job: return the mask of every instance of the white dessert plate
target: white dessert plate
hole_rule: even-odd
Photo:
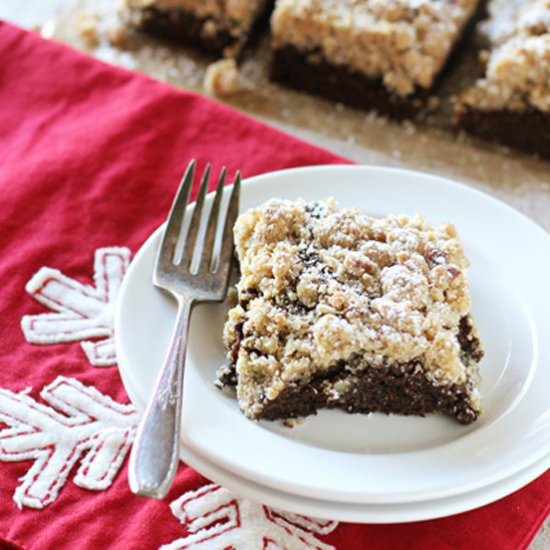
[[[449,516],[469,511],[494,502],[520,489],[544,473],[550,465],[550,454],[526,469],[495,484],[467,493],[446,498],[417,502],[386,504],[352,503],[333,501],[324,501],[291,494],[262,486],[214,465],[200,457],[188,449],[182,450],[182,457],[187,464],[211,480],[225,487],[240,496],[285,511],[319,518],[358,523],[381,524],[401,523],[430,520]]]
[[[343,207],[355,206],[372,215],[382,216],[391,213],[421,213],[434,224],[448,219],[456,225],[471,263],[470,276],[474,313],[487,353],[481,364],[485,413],[467,428],[439,414],[424,418],[380,415],[351,415],[338,411],[324,411],[292,429],[270,422],[252,422],[242,415],[235,400],[213,386],[216,370],[225,360],[221,334],[226,308],[222,305],[199,306],[193,313],[185,378],[182,444],[214,465],[260,485],[311,499],[352,503],[399,503],[429,501],[476,491],[525,470],[550,453],[550,338],[550,239],[547,233],[520,213],[485,194],[442,178],[410,171],[364,166],[325,166],[276,172],[252,178],[243,185],[241,206],[244,210],[274,197],[316,199],[333,195]],[[149,238],[133,260],[121,289],[115,320],[118,359],[122,378],[134,403],[141,408],[150,395],[166,349],[175,314],[175,303],[150,283],[160,228]]]
[[[374,523],[385,524],[411,522],[435,519],[461,513],[475,509],[505,497],[528,484],[546,471],[550,465],[550,455],[547,455],[524,470],[487,487],[470,492],[445,498],[418,502],[385,504],[353,503],[333,501],[324,501],[295,495],[260,485],[237,475],[215,465],[189,448],[182,445],[181,458],[184,462],[212,481],[225,487],[239,496],[276,508],[290,512],[319,518],[358,523]],[[133,395],[137,391],[129,386],[129,390]]]

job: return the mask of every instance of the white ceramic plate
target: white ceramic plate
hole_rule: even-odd
[[[531,482],[546,471],[550,465],[550,453],[526,469],[501,481],[478,490],[450,497],[420,502],[384,504],[354,503],[318,500],[276,490],[255,483],[219,467],[182,445],[181,457],[184,462],[211,480],[225,487],[241,497],[290,512],[320,518],[357,523],[374,523],[387,524],[429,520],[466,512],[493,502],[510,494]],[[137,393],[134,388],[128,387],[129,391],[133,396]]]
[[[427,520],[445,517],[475,509],[507,496],[535,479],[547,470],[550,464],[550,454],[525,470],[495,484],[465,494],[439,499],[413,503],[376,504],[324,501],[291,494],[264,487],[216,466],[203,459],[188,449],[181,453],[185,462],[211,480],[225,487],[242,497],[286,511],[319,518],[357,523],[382,524],[401,523]]]
[[[316,199],[332,195],[344,206],[356,206],[373,215],[422,212],[433,224],[447,219],[456,224],[472,266],[470,273],[474,312],[487,353],[482,365],[485,414],[468,428],[437,414],[424,418],[377,415],[350,415],[337,411],[324,411],[291,430],[273,422],[252,423],[241,414],[235,401],[212,386],[217,368],[225,361],[221,338],[225,307],[201,306],[194,310],[185,380],[182,443],[214,465],[263,486],[313,499],[355,503],[398,503],[428,501],[463,494],[486,487],[528,468],[550,452],[550,401],[547,396],[550,382],[550,312],[550,238],[542,229],[506,205],[472,189],[438,177],[403,170],[358,166],[330,166],[276,172],[250,179],[243,186],[241,206],[243,210],[274,197]],[[149,396],[163,358],[175,314],[174,303],[150,282],[160,231],[156,231],[137,254],[121,288],[115,324],[120,372],[137,406],[143,406]]]

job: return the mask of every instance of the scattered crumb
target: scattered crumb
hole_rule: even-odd
[[[227,305],[230,307],[234,307],[237,305],[238,301],[238,295],[236,287],[233,286],[229,288],[227,295]]]
[[[281,422],[282,425],[288,428],[293,428],[299,425],[303,424],[304,420],[303,416],[298,418],[286,419]]]
[[[235,59],[222,59],[208,66],[204,80],[204,88],[209,95],[224,96],[233,94],[241,90],[240,76],[237,64]]]
[[[216,378],[213,383],[215,387],[221,390],[228,395],[235,397],[235,391],[236,391],[234,387],[224,383],[224,378],[231,374],[231,369],[229,365],[222,364],[217,370]]]
[[[78,31],[86,46],[90,48],[97,48],[100,42],[98,32],[99,16],[94,12],[82,14],[79,20],[78,27]]]
[[[126,26],[119,24],[108,30],[108,38],[109,42],[112,46],[120,49],[124,49],[126,47],[128,38],[128,30]]]

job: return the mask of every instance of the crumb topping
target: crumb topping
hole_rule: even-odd
[[[219,29],[228,30],[233,36],[238,37],[241,33],[249,30],[259,15],[266,7],[268,0],[123,0],[128,8],[140,10],[154,8],[162,11],[180,9],[192,14],[201,19],[206,19],[204,33],[215,32]]]
[[[234,228],[237,255],[240,263],[241,277],[237,286],[238,304],[229,311],[224,331],[224,341],[238,373],[238,396],[242,409],[250,416],[256,416],[262,400],[273,400],[287,386],[308,380],[344,362],[377,367],[419,361],[432,381],[438,384],[466,384],[470,379],[472,366],[464,358],[458,338],[461,319],[469,314],[468,263],[454,227],[448,223],[433,227],[421,217],[394,216],[378,219],[367,216],[354,209],[339,209],[333,199],[312,203],[272,200],[241,215]]]
[[[550,0],[493,0],[489,5],[489,18],[482,26],[490,41],[490,51],[486,54],[487,64],[485,77],[481,79],[461,96],[458,105],[459,110],[466,106],[486,111],[503,109],[521,111],[534,108],[546,112],[550,112]]]
[[[208,94],[221,97],[230,95],[242,90],[240,79],[239,69],[234,58],[228,59],[221,59],[209,65],[206,71],[204,81],[204,88]]]
[[[311,61],[315,61],[315,54],[336,65],[344,65],[373,78],[381,78],[388,89],[401,96],[406,96],[414,92],[417,87],[429,89],[443,66],[454,44],[459,38],[464,27],[476,9],[478,0],[278,0],[272,18],[273,42],[275,48],[291,45],[306,52],[312,52]]]

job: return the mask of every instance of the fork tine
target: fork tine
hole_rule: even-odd
[[[176,248],[190,191],[194,177],[195,165],[195,160],[191,160],[186,169],[170,211],[159,251],[159,260],[164,266],[173,263]]]
[[[185,268],[190,268],[192,263],[197,236],[199,229],[203,205],[208,186],[210,173],[210,164],[208,163],[201,180],[200,189],[195,204],[191,221],[187,235],[180,265]]]
[[[218,261],[217,266],[220,266],[220,277],[228,281],[227,276],[232,263],[231,258],[233,251],[233,228],[239,213],[241,178],[239,170],[236,175],[230,200],[225,219],[224,229],[222,239],[222,244]]]
[[[223,167],[219,178],[216,193],[209,216],[208,223],[203,244],[203,249],[199,271],[210,271],[211,264],[214,248],[218,223],[219,212],[221,200],[225,183],[226,172],[226,168]]]

